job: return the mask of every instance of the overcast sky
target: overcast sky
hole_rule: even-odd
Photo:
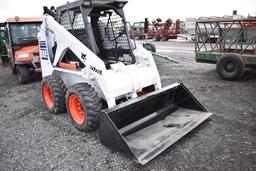
[[[126,16],[127,20],[131,22],[138,21],[143,21],[145,17],[148,17],[150,21],[156,18],[161,18],[164,20],[168,18],[175,19],[184,19],[187,17],[199,17],[203,16],[207,17],[212,16],[217,16],[232,15],[232,10],[237,10],[239,15],[247,16],[249,14],[256,16],[256,0],[129,0],[129,2],[125,8]],[[63,4],[67,2],[67,0],[0,0],[0,21],[4,21],[8,17],[12,17],[16,16],[25,17],[42,16],[42,6],[58,6]],[[74,0],[68,0],[71,2]]]

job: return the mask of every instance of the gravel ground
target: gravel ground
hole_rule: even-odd
[[[192,93],[204,105],[206,109],[214,114],[211,118],[145,166],[138,165],[125,155],[121,153],[114,152],[100,144],[97,132],[85,134],[78,131],[71,125],[70,118],[66,113],[58,115],[51,115],[45,108],[41,95],[40,81],[38,80],[26,85],[19,85],[15,76],[13,76],[8,68],[0,68],[0,170],[99,170],[215,170],[256,170],[256,96],[255,88],[256,84],[255,74],[251,73],[247,73],[240,81],[230,82],[221,80],[216,73],[214,65],[195,63],[192,43],[176,42],[170,41],[156,43],[156,47],[160,53],[169,55],[180,62],[179,64],[173,64],[160,59],[156,59],[157,66],[164,86],[177,82],[183,82]]]

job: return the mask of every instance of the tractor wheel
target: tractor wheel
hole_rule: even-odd
[[[16,67],[16,71],[18,79],[21,84],[25,84],[29,83],[30,79],[30,75],[29,71],[27,67],[22,65],[23,66],[18,66]]]
[[[168,37],[164,37],[160,40],[164,41],[168,41],[170,39]]]
[[[158,36],[154,36],[153,39],[153,41],[160,41],[161,39],[162,38]]]
[[[73,86],[68,90],[66,98],[66,103],[68,111],[69,114],[73,123],[78,130],[85,132],[93,131],[97,129],[99,125],[99,116],[102,106],[99,98],[96,91],[88,84],[84,83],[80,83]]]
[[[156,53],[154,52],[156,52],[156,48],[154,44],[149,43],[145,43],[144,42],[143,47],[149,51]]]
[[[55,114],[61,113],[66,111],[65,100],[66,91],[67,91],[64,83],[60,77],[58,76],[49,76],[42,79],[42,90],[43,98],[48,110],[52,113]]]
[[[217,61],[216,69],[218,73],[222,79],[227,80],[233,81],[238,79],[243,75],[245,68],[243,61],[243,60],[240,56],[233,54],[227,54],[223,56],[222,56],[218,62]]]

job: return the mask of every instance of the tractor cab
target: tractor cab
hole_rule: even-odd
[[[22,18],[17,17],[13,18],[8,18],[6,22],[6,26],[8,33],[8,44],[7,49],[11,67],[14,74],[17,74],[18,78],[21,83],[26,83],[29,81],[29,77],[35,72],[40,71],[40,63],[38,43],[37,34],[39,32],[42,21],[42,18]]]

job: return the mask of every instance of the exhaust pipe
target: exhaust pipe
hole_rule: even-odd
[[[114,150],[126,153],[135,158],[135,161],[143,165],[150,161],[169,147],[192,130],[211,116],[213,114],[206,111],[206,110],[197,100],[182,83],[180,84],[176,83],[157,91],[155,91],[146,95],[126,102],[109,109],[104,110],[100,120],[100,124],[99,137],[102,144]]]

